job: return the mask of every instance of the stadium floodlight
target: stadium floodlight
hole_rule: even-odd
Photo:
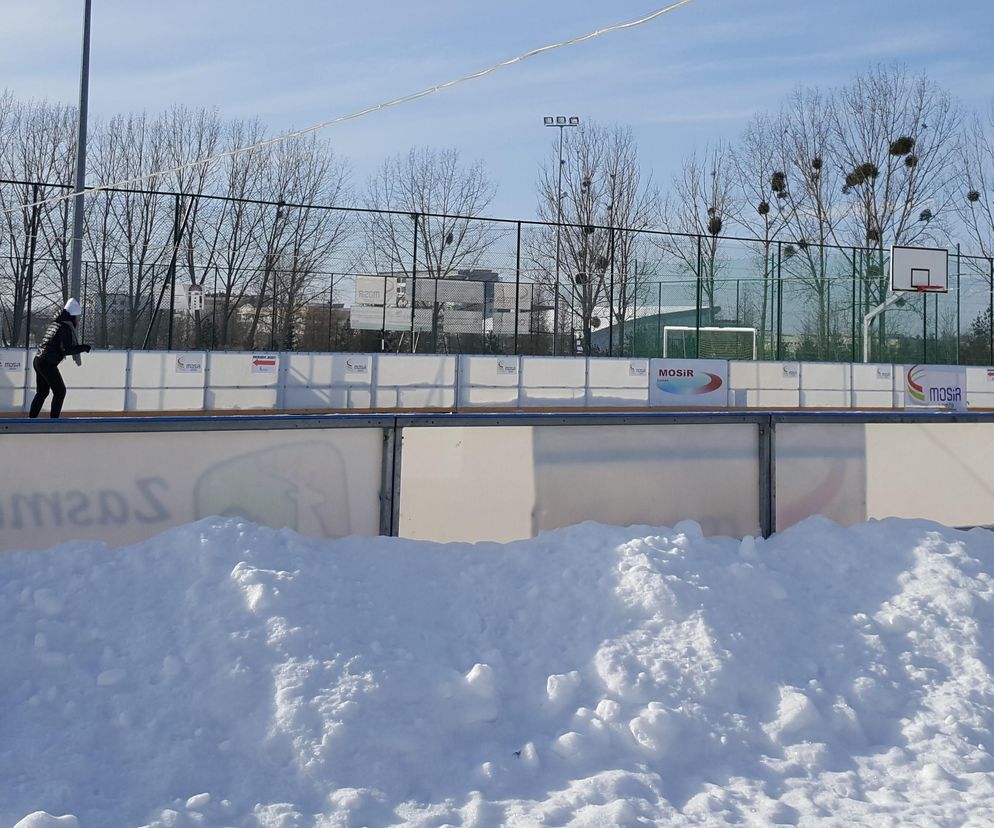
[[[559,281],[561,250],[562,198],[562,171],[564,163],[563,154],[563,130],[567,127],[578,127],[580,120],[578,116],[558,116],[545,116],[542,121],[546,127],[558,127],[560,132],[559,141],[559,168],[557,198],[556,256],[556,287],[554,297],[553,344],[553,355],[557,355]]]

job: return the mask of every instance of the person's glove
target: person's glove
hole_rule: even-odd
[[[91,350],[91,345],[87,344],[85,344],[81,346],[81,352],[84,353],[89,353]]]

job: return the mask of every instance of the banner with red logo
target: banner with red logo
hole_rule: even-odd
[[[727,407],[729,402],[728,395],[728,361],[722,360],[667,359],[651,359],[649,369],[649,406],[685,408],[696,407]]]
[[[936,407],[960,411],[967,410],[966,391],[966,370],[964,366],[919,365],[905,366],[905,408],[924,407]]]

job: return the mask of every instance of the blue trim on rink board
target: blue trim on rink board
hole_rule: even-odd
[[[35,433],[192,431],[277,429],[512,426],[619,425],[738,423],[775,425],[781,423],[855,424],[860,423],[951,423],[994,422],[994,412],[957,412],[935,411],[909,412],[868,412],[768,411],[758,412],[724,411],[689,412],[685,411],[647,411],[643,412],[475,412],[471,413],[335,414],[209,415],[154,417],[77,417],[54,420],[18,418],[0,419],[0,434]]]

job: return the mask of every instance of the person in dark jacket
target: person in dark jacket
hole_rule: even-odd
[[[70,298],[60,313],[47,328],[42,338],[33,361],[37,390],[30,407],[30,418],[37,418],[50,391],[52,392],[51,418],[59,418],[66,394],[66,388],[58,366],[66,356],[72,356],[77,365],[81,364],[80,354],[91,351],[91,345],[78,343],[77,326],[81,310],[78,300]]]

